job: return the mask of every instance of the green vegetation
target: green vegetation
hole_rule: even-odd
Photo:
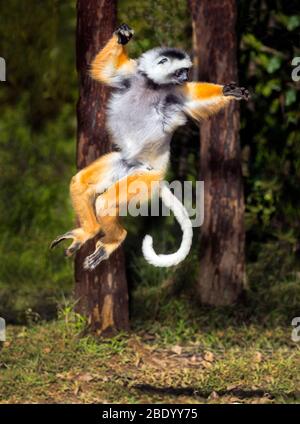
[[[50,255],[49,248],[50,241],[59,233],[70,227],[73,219],[68,194],[68,182],[75,169],[75,132],[76,128],[75,107],[77,92],[74,45],[75,11],[75,3],[71,1],[63,2],[48,0],[43,3],[43,8],[34,0],[23,2],[12,0],[1,7],[0,24],[0,51],[7,64],[7,82],[0,85],[0,167],[1,171],[0,194],[0,230],[1,234],[0,249],[0,315],[5,316],[8,321],[20,322],[24,319],[26,309],[30,308],[41,313],[46,317],[51,317],[55,311],[56,297],[70,290],[72,283],[72,264],[67,262],[62,255]]]
[[[53,403],[72,403],[111,402],[134,403],[162,402],[169,403],[292,403],[300,401],[299,378],[300,355],[298,346],[291,341],[291,327],[279,326],[264,326],[258,323],[246,324],[237,318],[225,316],[220,311],[211,315],[204,309],[199,315],[185,299],[170,301],[161,311],[158,321],[149,320],[141,326],[136,321],[131,334],[121,334],[114,338],[98,340],[82,335],[84,323],[80,317],[70,313],[70,308],[66,306],[60,311],[60,320],[50,323],[31,324],[25,327],[9,327],[7,341],[1,352],[0,403],[38,402]]]

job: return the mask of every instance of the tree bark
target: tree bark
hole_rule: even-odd
[[[204,204],[204,221],[201,231],[200,274],[197,286],[199,296],[202,303],[213,305],[229,305],[236,302],[244,288],[245,280],[245,257],[244,198],[240,156],[239,135],[239,108],[237,102],[232,102],[230,106],[202,124],[200,130],[201,147],[200,152],[200,177],[204,182],[205,187]],[[189,0],[193,23],[194,37],[194,46],[198,79],[222,84],[237,81],[236,40],[235,28],[237,11],[235,0]]]
[[[77,106],[77,118],[78,122],[77,139],[77,169],[83,168],[100,156],[112,150],[105,126],[105,108],[109,92],[107,88],[92,80],[89,74],[89,66],[93,58],[104,45],[111,36],[116,26],[116,1],[106,0],[77,0],[77,69],[79,77],[79,98]],[[84,258],[95,249],[95,239],[85,245],[76,256],[75,263],[75,298],[77,299],[76,310],[88,318],[88,322],[92,332],[98,335],[111,335],[121,330],[129,330],[128,305],[128,293],[123,252],[122,248],[117,250],[109,259],[101,264],[92,272],[85,272],[82,265]]]

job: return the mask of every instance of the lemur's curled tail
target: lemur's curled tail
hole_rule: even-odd
[[[188,215],[187,211],[183,205],[163,183],[160,188],[160,196],[163,202],[174,214],[183,232],[182,241],[180,247],[177,252],[168,255],[162,254],[157,255],[153,248],[153,239],[149,234],[144,237],[142,248],[143,254],[147,262],[157,267],[168,267],[176,265],[185,259],[189,252],[191,247],[193,234],[192,225]]]

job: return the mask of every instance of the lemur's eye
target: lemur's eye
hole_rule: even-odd
[[[168,61],[168,59],[166,58],[162,58],[158,63],[158,64],[162,64]]]

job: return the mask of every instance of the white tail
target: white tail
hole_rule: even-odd
[[[172,254],[167,255],[161,254],[157,255],[153,248],[153,239],[150,235],[146,235],[143,240],[142,249],[145,259],[151,264],[157,267],[168,267],[176,265],[185,259],[189,252],[191,247],[193,234],[192,225],[188,215],[187,211],[181,202],[173,194],[164,183],[160,188],[160,196],[163,202],[174,214],[183,232],[182,241],[179,250]]]

